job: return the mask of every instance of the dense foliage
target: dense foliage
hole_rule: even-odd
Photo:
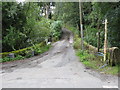
[[[101,49],[103,47],[104,39],[104,21],[106,17],[108,20],[108,46],[110,47],[117,46],[115,47],[120,47],[120,26],[118,25],[120,21],[120,4],[117,2],[87,2],[83,2],[82,5],[82,10],[83,22],[84,28],[83,26],[84,32],[84,40],[88,43],[92,45],[97,47],[98,32],[100,32],[100,45]],[[79,3],[77,2],[71,2],[67,3],[56,3],[56,12],[55,17],[59,20],[63,20],[65,24],[67,24],[71,25],[75,27],[79,30],[80,30],[80,24],[79,19],[80,21],[79,12]],[[78,34],[80,34],[79,32]]]
[[[52,38],[58,37],[60,36],[59,33],[62,26],[61,26],[60,22],[56,23],[54,21],[47,18],[43,16],[42,15],[43,11],[43,6],[48,5],[50,4],[48,3],[37,3],[29,2],[25,3],[9,2],[3,2],[2,5],[2,42],[3,46],[2,48],[3,52],[7,52],[24,48],[29,46],[33,46],[33,45],[41,42],[45,42],[47,39]],[[54,28],[52,27],[54,24]],[[58,34],[55,34],[56,33]],[[55,35],[52,35],[53,34]],[[52,36],[54,37],[51,37]]]
[[[34,10],[34,7],[36,7],[36,3],[25,3],[27,4],[19,3],[20,4],[13,2],[5,2],[3,3],[2,4],[2,15],[3,13],[2,18],[2,27],[3,33],[2,31],[3,38],[2,36],[3,40],[3,51],[9,51],[22,48],[28,46],[27,42],[29,39],[30,35],[33,30],[33,26],[35,25],[36,20],[38,17],[37,12],[36,14],[37,10]]]
[[[20,3],[16,2],[3,2],[2,5],[2,49],[3,53],[0,54],[4,56],[4,59],[1,59],[1,61],[9,61],[18,59],[22,59],[27,57],[31,57],[33,52],[37,55],[42,53],[46,51],[51,47],[49,46],[50,42],[53,42],[58,40],[61,38],[62,30],[61,30],[63,26],[71,30],[75,35],[75,40],[74,45],[75,49],[79,49],[80,47],[80,19],[79,2],[58,2],[54,3],[46,2],[24,2]],[[82,2],[82,21],[83,25],[84,39],[87,43],[92,45],[96,47],[98,46],[103,49],[104,43],[104,26],[105,28],[104,21],[106,17],[108,20],[108,46],[111,47],[119,47],[120,49],[120,28],[119,24],[120,20],[120,4],[117,2]],[[11,59],[7,57],[9,53],[14,53],[16,57],[15,59]],[[51,7],[55,7],[55,11],[54,12]],[[100,38],[97,38],[99,34]],[[100,45],[98,45],[98,40],[99,42]]]

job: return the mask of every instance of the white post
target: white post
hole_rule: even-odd
[[[104,46],[104,61],[106,61],[107,57],[107,22],[108,24],[107,19],[105,19],[105,33]]]

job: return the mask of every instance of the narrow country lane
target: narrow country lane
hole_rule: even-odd
[[[2,87],[5,88],[117,88],[118,84],[118,79],[116,76],[106,75],[101,74],[92,70],[88,69],[80,62],[78,58],[75,54],[75,51],[72,46],[73,41],[73,37],[72,33],[68,30],[64,28],[63,29],[63,33],[62,40],[61,40],[57,42],[52,45],[53,47],[47,52],[39,56],[37,56],[24,60],[9,62],[4,63],[2,67],[3,69],[0,74],[2,75]]]

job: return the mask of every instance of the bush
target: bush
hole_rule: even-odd
[[[10,53],[14,53],[15,55],[22,55],[22,56],[25,56],[26,54],[31,51],[34,51],[35,50],[36,51],[36,48],[39,48],[42,47],[43,43],[40,43],[40,44],[35,44],[34,46],[28,47],[27,48],[24,48],[19,50],[16,50],[16,51],[11,51],[11,52],[4,52],[4,53],[0,53],[1,56],[4,58],[4,57],[7,57],[8,54],[10,54]],[[36,48],[35,47],[36,47]]]
[[[46,41],[44,40],[49,38],[52,31],[50,27],[52,22],[51,20],[45,18],[41,18],[41,20],[35,23],[34,28],[33,26],[34,31],[33,29],[31,33],[31,38],[30,38],[32,41],[32,43],[36,43]]]
[[[0,53],[1,56],[2,54],[2,59],[1,57],[0,62],[4,62],[9,61],[18,60],[31,57],[34,55],[32,53],[33,51],[35,55],[37,55],[45,52],[48,51],[51,46],[52,45],[43,45],[43,43],[39,43],[41,44],[37,44],[33,46],[26,48],[14,51],[10,52],[8,52]],[[9,54],[11,53],[14,53],[16,57],[14,58],[9,58],[8,55]]]
[[[64,27],[65,27],[69,30],[72,31],[73,34],[79,36],[79,30],[75,27],[74,26],[65,24]]]
[[[79,35],[75,35],[74,38],[74,44],[73,44],[75,49],[80,49],[80,45],[81,47],[80,42],[81,39],[77,36]]]
[[[51,25],[51,27],[50,27],[52,31],[52,35],[53,39],[57,40],[60,39],[62,30],[62,22],[60,21],[54,21]]]
[[[92,54],[88,53],[88,51],[86,51],[78,50],[77,55],[78,56],[79,56],[81,62],[87,61],[90,60],[94,60],[95,56]]]

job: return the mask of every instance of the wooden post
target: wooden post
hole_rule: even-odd
[[[97,47],[98,51],[97,49],[98,53],[100,50],[100,31],[98,31],[98,40]]]
[[[82,5],[80,0],[79,1],[79,8],[80,12],[79,10],[80,16],[80,21],[81,33],[81,49],[83,50],[84,49],[83,40],[83,30],[82,17]]]
[[[104,61],[106,61],[107,57],[107,22],[108,24],[107,19],[105,19],[105,35],[104,39],[105,37],[104,42]]]
[[[98,21],[98,28],[97,26],[98,32],[98,37],[97,48],[98,53],[100,50],[100,34],[99,23],[99,19]]]

